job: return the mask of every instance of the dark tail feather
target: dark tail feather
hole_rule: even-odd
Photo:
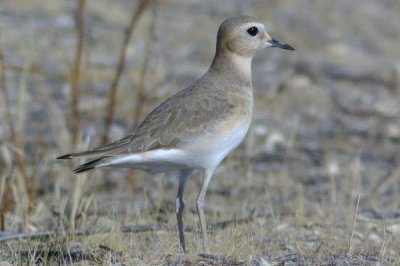
[[[73,154],[65,154],[67,155],[63,155],[56,158],[57,159],[69,159],[73,158]]]
[[[105,156],[109,154],[115,154],[127,149],[130,141],[130,137],[126,137],[118,141],[91,149],[91,150],[68,154],[57,157],[57,159],[66,159],[90,157],[94,157]]]
[[[73,170],[75,174],[76,173],[80,173],[94,169],[99,163],[99,162],[105,158],[109,157],[108,156],[104,156],[94,160],[90,161],[79,166]],[[61,157],[68,156],[66,155],[65,155]],[[64,159],[63,157],[62,159]]]
[[[93,150],[86,151],[68,154],[57,157],[57,159],[71,159],[75,158],[94,157],[104,156],[112,152],[118,152],[117,147],[113,147],[115,148],[108,148]]]

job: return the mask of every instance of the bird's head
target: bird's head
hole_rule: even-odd
[[[237,16],[235,17],[231,17],[225,20],[219,27],[217,38],[217,52],[228,51],[243,57],[252,57],[256,51],[268,47],[275,47],[287,50],[295,50],[291,45],[275,40],[266,32],[266,28],[262,23],[258,22],[255,18],[247,16]]]

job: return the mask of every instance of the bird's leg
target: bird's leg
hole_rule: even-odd
[[[197,198],[196,205],[200,223],[202,233],[203,237],[203,251],[204,253],[208,253],[207,234],[207,230],[205,217],[204,212],[204,200],[207,189],[207,188],[212,177],[212,173],[214,172],[207,169],[205,169],[203,173],[203,183],[201,189]]]
[[[183,199],[183,194],[185,185],[187,180],[187,176],[188,176],[190,172],[186,170],[182,170],[179,174],[179,186],[177,195],[176,200],[176,213],[178,228],[180,245],[183,251],[183,253],[186,253],[185,242],[184,234],[183,221],[183,213],[185,205]]]

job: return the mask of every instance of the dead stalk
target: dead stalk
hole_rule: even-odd
[[[10,184],[11,174],[7,173],[6,173],[2,175],[0,183],[0,231],[5,231],[5,216],[7,212],[11,209],[11,204],[10,195],[11,189]]]
[[[76,218],[78,215],[80,203],[82,202],[83,188],[86,182],[88,175],[83,173],[80,177],[75,179],[75,183],[74,188],[72,193],[71,210],[70,216],[69,219],[70,229],[73,231],[77,230],[76,229]],[[88,143],[89,139],[87,139],[87,144],[83,146],[88,146]]]
[[[26,211],[29,213],[24,214],[26,225],[29,214],[33,209],[34,193],[34,187],[31,181],[28,177],[26,170],[26,164],[24,154],[25,140],[26,110],[26,98],[28,93],[27,90],[27,82],[31,60],[32,55],[29,56],[28,62],[24,66],[19,83],[18,100],[18,116],[17,123],[18,121],[17,130],[15,136],[15,145],[20,152],[15,154],[19,173],[22,179],[25,190],[23,191],[27,193],[28,207]]]
[[[79,134],[80,126],[79,100],[80,89],[81,69],[82,55],[85,43],[85,12],[87,4],[87,0],[78,0],[78,15],[77,34],[78,38],[75,54],[75,58],[71,73],[71,109],[72,115],[71,119],[72,131],[72,141],[74,146],[76,146]]]
[[[143,13],[146,9],[148,5],[149,0],[141,0],[138,6],[134,12],[132,12],[132,16],[128,27],[126,31],[121,49],[119,54],[119,58],[115,72],[115,74],[111,84],[108,96],[109,101],[107,110],[107,114],[106,116],[104,133],[102,137],[102,143],[108,142],[108,137],[115,111],[116,98],[117,90],[120,79],[125,67],[125,61],[127,48],[131,38],[134,29],[137,24],[137,22]]]
[[[7,122],[10,130],[10,134],[13,142],[15,142],[15,127],[13,119],[10,110],[10,102],[8,90],[8,85],[6,71],[7,73],[7,68],[4,61],[4,56],[2,51],[0,48],[0,62],[1,74],[0,79],[1,85],[3,92],[3,96],[4,112],[6,116]]]
[[[356,198],[356,206],[355,206],[353,218],[352,223],[352,228],[351,235],[349,243],[348,253],[351,254],[354,235],[355,228],[356,224],[357,214],[359,205],[360,197],[360,180],[361,158],[361,154],[358,154],[355,160],[354,165],[352,178],[351,191],[350,197],[353,203]]]
[[[69,222],[71,230],[74,231],[76,230],[76,219],[78,212],[79,208],[78,208],[81,202],[82,198],[82,194],[83,190],[82,190],[87,178],[87,174],[83,176],[78,178],[76,178],[76,181],[73,193],[72,200],[72,207]]]
[[[132,127],[135,128],[140,120],[142,116],[144,108],[144,104],[147,98],[146,89],[146,78],[149,68],[149,64],[154,45],[154,41],[156,37],[156,30],[155,32],[156,26],[155,28],[157,18],[158,6],[159,2],[154,0],[152,7],[152,17],[151,22],[149,26],[149,33],[146,40],[145,48],[144,59],[139,78],[139,83],[137,88],[136,99],[136,104],[133,118]]]
[[[353,223],[352,228],[351,235],[349,243],[349,248],[348,253],[351,254],[352,250],[352,246],[354,234],[355,229],[356,225],[357,214],[360,200],[360,194],[359,192],[357,199],[356,207],[354,213],[353,219]]]
[[[29,206],[30,202],[29,195],[28,191],[26,190],[25,181],[23,177],[19,171],[17,171],[16,178],[14,178],[11,187],[12,192],[15,204],[15,210],[16,214],[22,218],[22,224],[23,232],[27,234],[29,231]]]
[[[305,260],[305,256],[300,246],[297,241],[295,243],[297,248],[299,251],[302,259]]]
[[[13,119],[10,110],[10,102],[8,90],[7,74],[6,73],[7,69],[4,60],[4,56],[2,51],[0,48],[0,67],[1,71],[0,80],[1,87],[3,91],[3,101],[4,111],[10,132],[11,140],[14,144],[16,142],[15,135],[15,127]],[[4,175],[2,182],[1,190],[0,213],[0,230],[3,231],[5,230],[5,215],[9,212],[12,205],[11,188],[9,182],[10,178],[8,178]],[[18,161],[22,163],[21,157]],[[16,156],[20,156],[18,153]]]
[[[385,220],[383,217],[382,221],[383,229],[383,237],[384,241],[382,241],[382,243],[379,253],[379,257],[384,257],[384,254],[389,241],[387,238],[386,227]]]

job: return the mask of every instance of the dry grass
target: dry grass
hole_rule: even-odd
[[[214,47],[216,27],[222,19],[241,9],[266,21],[276,37],[294,45],[298,51],[295,56],[272,50],[259,55],[254,61],[255,112],[253,125],[244,144],[218,167],[206,198],[206,214],[210,227],[210,248],[213,256],[200,257],[201,245],[194,202],[200,181],[193,177],[185,192],[188,254],[186,264],[230,265],[235,264],[274,265],[369,264],[395,265],[400,263],[400,173],[399,168],[400,118],[397,77],[399,52],[390,45],[399,41],[399,4],[366,1],[354,11],[354,2],[336,1],[333,8],[311,1],[270,3],[266,9],[264,1],[255,1],[247,5],[229,4],[221,5],[216,0],[204,5],[196,1],[141,1],[131,4],[124,1],[90,1],[77,10],[75,1],[2,1],[0,16],[2,44],[0,51],[1,84],[0,135],[0,262],[21,265],[38,263],[87,265],[94,264],[155,265],[180,264],[174,207],[177,181],[174,175],[150,175],[138,172],[100,170],[77,176],[71,173],[72,164],[56,162],[56,157],[73,149],[82,150],[94,145],[102,132],[106,116],[106,136],[117,139],[159,102],[200,75],[210,62]],[[78,129],[68,123],[69,115],[66,110],[72,110],[73,119],[82,120]],[[81,18],[77,33],[73,16]],[[364,21],[375,22],[366,30]],[[113,61],[119,53],[119,60],[114,68]],[[126,21],[130,16],[131,20],[125,33]],[[130,39],[133,29],[137,38]],[[351,9],[353,16],[344,16]],[[79,75],[84,67],[85,78]],[[148,4],[152,12],[145,12]]]

